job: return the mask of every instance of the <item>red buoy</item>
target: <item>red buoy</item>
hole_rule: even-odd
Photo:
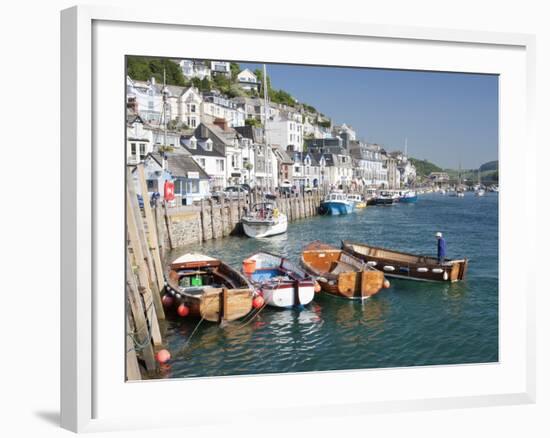
[[[162,298],[162,302],[163,306],[167,308],[171,307],[174,303],[174,299],[172,296],[168,295],[164,295]]]
[[[177,312],[180,317],[186,317],[189,313],[190,312],[189,307],[185,306],[185,304],[180,304],[177,309]]]
[[[159,350],[156,355],[156,359],[160,364],[164,364],[170,360],[171,356],[170,352],[168,350],[164,349],[160,350]]]
[[[261,296],[256,296],[253,300],[252,304],[254,309],[257,309],[263,306],[265,302],[264,298]]]
[[[385,279],[383,285],[384,288],[388,288],[390,287],[390,283],[389,280]]]

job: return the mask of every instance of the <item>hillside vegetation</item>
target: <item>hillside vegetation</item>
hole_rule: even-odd
[[[432,162],[426,160],[421,160],[414,158],[409,158],[409,159],[416,169],[417,176],[423,177],[427,177],[430,173],[435,172],[441,172],[444,170]]]

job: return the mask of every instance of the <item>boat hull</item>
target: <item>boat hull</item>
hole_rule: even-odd
[[[248,272],[246,275],[252,285],[261,292],[267,305],[274,307],[283,308],[308,304],[313,300],[315,292],[315,280],[302,269],[287,259],[281,256],[267,252],[259,252],[247,257],[246,262],[254,261],[254,266],[253,270]]]
[[[325,201],[321,203],[321,208],[329,215],[344,215],[352,213],[353,209],[353,205],[349,203],[336,202],[330,201]]]
[[[375,201],[375,205],[393,205],[396,201],[396,199],[392,198],[376,198]]]
[[[311,280],[310,282],[303,282],[298,285],[289,284],[271,287],[267,286],[261,289],[266,304],[272,307],[283,308],[309,304],[313,299],[315,294],[314,289],[314,284]]]
[[[452,282],[463,280],[466,276],[468,264],[468,259],[458,260],[446,260],[443,264],[439,264],[437,259],[430,257],[420,256],[357,243],[347,242],[342,242],[342,249],[349,254],[363,261],[369,265],[383,272],[385,276],[396,278],[425,281],[444,282]]]
[[[399,199],[399,202],[406,203],[416,203],[418,199],[417,196],[413,196],[409,197],[403,197]]]
[[[303,250],[301,260],[301,265],[308,273],[316,278],[323,292],[349,299],[365,299],[379,292],[384,285],[385,279],[383,273],[363,264],[362,261],[338,249],[319,242],[313,242]]]
[[[245,218],[242,219],[243,230],[245,234],[249,237],[254,238],[261,238],[273,236],[282,234],[286,232],[288,227],[287,216],[282,214],[281,215],[278,220],[273,222],[264,221],[248,220]]]
[[[166,280],[165,292],[173,297],[174,301],[173,310],[184,304],[189,310],[189,315],[213,322],[232,321],[244,317],[252,311],[254,294],[253,289],[246,278],[237,271],[221,261],[202,255],[188,254],[172,262]],[[193,281],[200,278],[200,284],[193,285]]]

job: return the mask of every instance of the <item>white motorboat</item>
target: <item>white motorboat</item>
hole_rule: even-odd
[[[267,201],[256,204],[248,214],[241,219],[244,231],[247,236],[253,238],[262,238],[286,233],[288,225],[287,216],[279,211],[274,201]]]

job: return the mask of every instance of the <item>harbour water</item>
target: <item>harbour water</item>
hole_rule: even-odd
[[[436,255],[435,231],[442,231],[447,242],[448,256],[452,258],[468,257],[470,263],[466,281],[454,283],[432,283],[390,279],[392,286],[361,303],[318,293],[312,304],[300,309],[286,310],[266,308],[246,326],[237,320],[224,327],[205,322],[198,327],[195,319],[167,319],[164,339],[173,359],[169,367],[163,368],[161,378],[171,378],[236,375],[451,364],[498,362],[498,194],[491,193],[479,198],[469,191],[463,199],[439,194],[420,195],[417,204],[401,204],[383,207],[372,206],[347,216],[320,216],[291,223],[287,234],[260,240],[237,236],[228,237],[173,251],[167,258],[172,259],[186,252],[199,252],[220,258],[238,269],[245,257],[260,249],[282,254],[297,261],[304,245],[314,240],[321,240],[336,245],[342,240],[352,240],[409,252]]]

